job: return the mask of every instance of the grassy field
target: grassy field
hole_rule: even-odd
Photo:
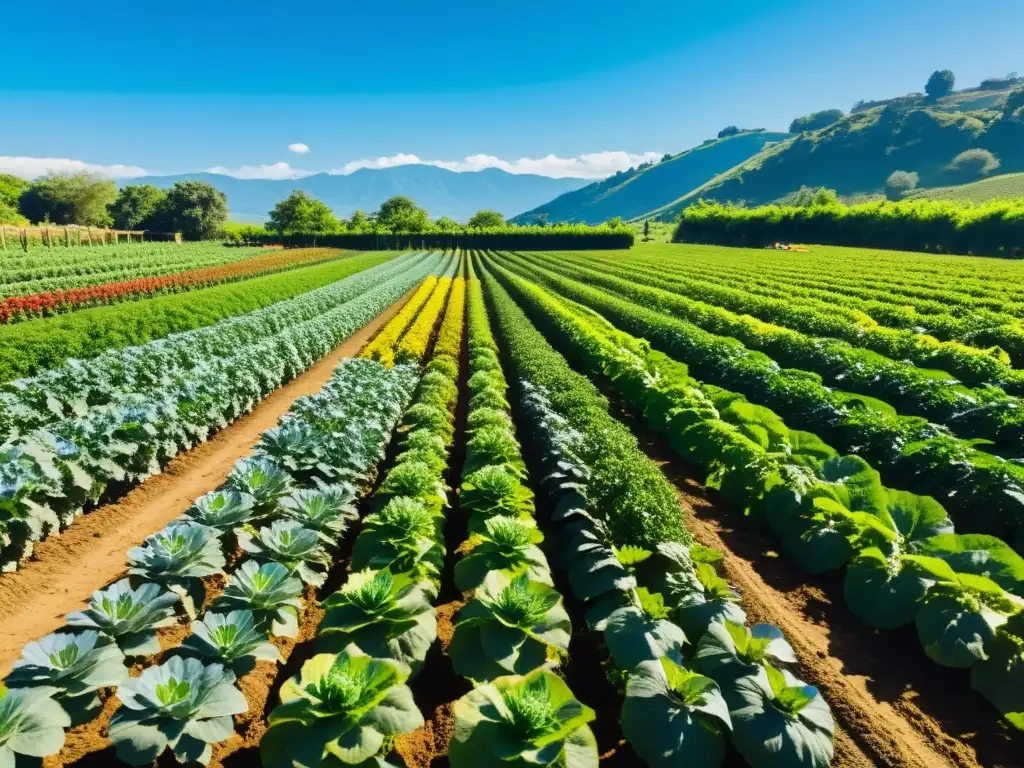
[[[980,203],[1003,199],[1024,199],[1024,172],[1001,175],[962,185],[931,188],[916,190],[906,197],[910,199],[953,200],[975,203]]]

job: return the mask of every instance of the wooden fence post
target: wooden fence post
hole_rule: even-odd
[[[70,247],[71,245],[70,228],[65,224],[65,246]]]
[[[0,246],[5,252],[7,248],[6,240],[5,231],[6,226],[0,222]]]
[[[27,254],[29,251],[28,228],[23,228],[21,232],[22,244],[23,249]]]

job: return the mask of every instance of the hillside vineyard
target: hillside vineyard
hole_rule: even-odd
[[[675,244],[595,251],[265,249],[199,244],[42,249],[0,262],[0,766],[126,766],[503,768],[558,767],[942,768],[1020,765],[1024,745],[1024,266],[1015,261],[819,246],[794,252]]]

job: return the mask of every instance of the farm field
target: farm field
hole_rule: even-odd
[[[627,251],[355,253],[253,250],[221,264],[205,244],[154,277],[252,266],[180,291],[26,319],[0,329],[0,658],[0,758],[9,765],[90,766],[200,764],[231,768],[314,766],[527,766],[976,767],[1019,765],[1024,746],[1024,356],[1024,265],[996,260],[816,247],[805,253],[651,243]],[[52,266],[73,278],[62,250]]]

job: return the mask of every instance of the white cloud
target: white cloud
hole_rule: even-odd
[[[328,173],[343,175],[362,168],[378,169],[413,164],[431,165],[458,172],[471,172],[491,168],[497,168],[515,174],[534,174],[557,178],[601,179],[644,162],[657,161],[662,157],[662,153],[652,152],[637,154],[620,151],[604,151],[584,154],[574,157],[561,157],[551,154],[541,158],[522,158],[510,161],[494,156],[481,154],[468,156],[459,161],[425,160],[413,154],[400,153],[393,156],[353,161],[338,169],[333,169]]]
[[[0,156],[0,173],[5,173],[27,179],[33,179],[49,173],[88,172],[112,178],[133,178],[148,175],[146,169],[136,166],[117,164],[109,165],[95,164],[67,158],[48,158],[17,156]]]
[[[236,169],[232,169],[222,166],[216,166],[207,169],[207,172],[226,175],[239,179],[268,179],[277,180],[302,178],[314,174],[310,171],[291,167],[287,162],[278,162],[273,164],[253,165],[244,165]]]
[[[294,143],[288,145],[288,150],[294,153],[301,154],[307,154],[310,150],[309,146],[303,143]]]

